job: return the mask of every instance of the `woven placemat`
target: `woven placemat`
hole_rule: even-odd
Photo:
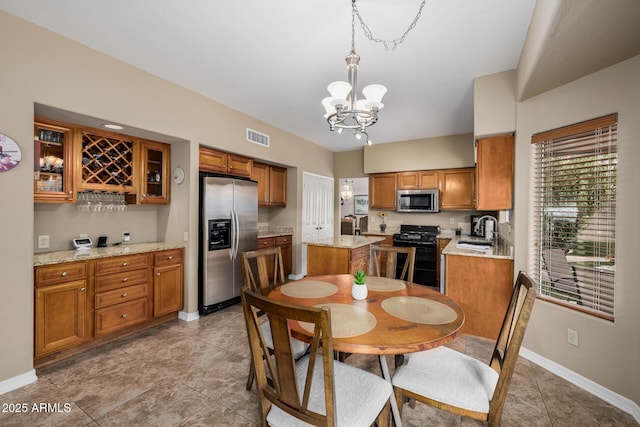
[[[323,298],[337,293],[338,287],[332,283],[320,281],[302,281],[298,282],[293,282],[283,285],[279,288],[282,294],[290,297],[299,298]]]
[[[410,296],[398,296],[385,299],[382,303],[382,308],[388,313],[398,318],[415,323],[428,324],[445,324],[456,320],[457,316],[456,311],[446,305],[439,302],[423,298]]]
[[[325,306],[330,308],[331,314],[331,325],[333,338],[344,338],[356,336],[364,334],[372,330],[376,326],[377,321],[374,315],[365,309],[347,304],[333,303],[316,305],[316,307],[321,307]],[[300,322],[301,327],[312,333],[315,325],[305,322]]]
[[[399,280],[383,277],[371,276],[367,276],[367,287],[369,290],[381,292],[391,292],[396,291],[403,290],[407,287],[404,282]]]

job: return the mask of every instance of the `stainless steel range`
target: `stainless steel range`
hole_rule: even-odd
[[[416,257],[414,267],[414,283],[425,285],[433,288],[439,290],[437,282],[436,270],[437,262],[437,237],[440,233],[440,226],[413,225],[401,225],[400,232],[393,235],[393,245],[399,247],[416,247]],[[403,265],[404,259],[402,259],[405,255],[400,254],[398,261],[399,266]],[[401,271],[401,267],[399,267],[398,275]]]

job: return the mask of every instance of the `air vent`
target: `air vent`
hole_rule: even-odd
[[[252,142],[265,147],[270,147],[269,136],[251,129],[247,128],[247,141]]]

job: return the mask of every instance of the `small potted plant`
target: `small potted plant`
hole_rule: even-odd
[[[378,214],[382,220],[382,222],[380,225],[380,229],[383,234],[386,230],[386,224],[385,219],[387,215],[387,212],[383,211],[382,211]]]
[[[366,277],[366,273],[362,270],[356,270],[353,276],[354,277],[352,287],[352,294],[353,298],[357,300],[361,300],[366,299],[368,291],[367,292]]]

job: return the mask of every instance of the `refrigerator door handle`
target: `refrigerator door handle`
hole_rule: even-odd
[[[233,208],[232,208],[229,213],[231,225],[230,247],[229,256],[230,260],[236,259],[235,258],[235,249],[236,251],[235,243],[236,241],[235,236],[237,232],[237,225],[235,222],[234,212]]]
[[[232,211],[233,219],[235,228],[234,226],[235,233],[234,231],[233,257],[234,261],[237,257],[239,248],[240,233],[239,226],[239,219],[238,214],[236,209],[234,208]]]

